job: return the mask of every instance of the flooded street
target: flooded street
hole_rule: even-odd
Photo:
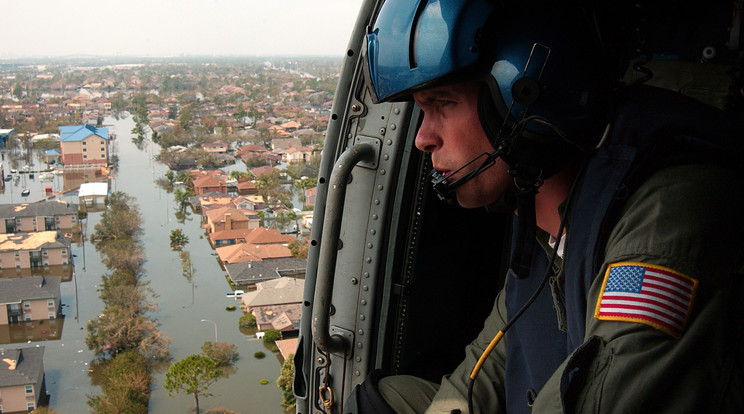
[[[222,407],[241,413],[283,413],[281,392],[275,384],[280,371],[279,359],[262,342],[240,332],[237,326],[242,310],[226,311],[226,306],[240,304],[235,299],[225,297],[230,288],[223,271],[200,226],[200,217],[189,210],[183,225],[177,221],[174,196],[156,185],[154,181],[163,177],[168,168],[152,160],[158,149],[151,144],[140,151],[130,140],[133,123],[131,117],[119,121],[108,117],[104,123],[116,137],[111,149],[119,158],[118,168],[110,183],[111,191],[120,191],[136,198],[144,223],[142,240],[146,256],[144,280],[149,281],[159,307],[155,317],[165,335],[172,339],[170,350],[174,362],[193,354],[200,354],[203,342],[210,341],[228,342],[237,345],[240,358],[233,368],[221,379],[209,387],[210,397],[199,399],[203,412],[210,408]],[[84,345],[86,322],[97,316],[102,308],[97,289],[102,275],[108,272],[91,243],[73,243],[75,259],[75,276],[61,285],[64,320],[62,324],[47,323],[46,333],[62,331],[60,335],[41,341],[34,337],[29,343],[17,344],[24,347],[38,344],[47,347],[44,356],[47,390],[51,397],[50,406],[62,414],[88,413],[87,395],[99,393],[99,389],[91,385],[88,369],[95,356]],[[45,186],[52,185],[55,192],[68,187],[61,176],[54,176],[51,182],[41,182],[38,173],[33,180],[25,176],[17,182],[7,182],[5,190],[0,196],[0,203],[32,202],[44,198]],[[164,364],[155,373],[149,408],[151,413],[193,413],[193,396],[181,393],[171,399],[162,385],[169,364]],[[171,251],[169,236],[173,229],[181,229],[190,239],[184,250],[190,251],[193,264],[193,284],[183,275],[181,261],[177,252]],[[88,234],[99,220],[101,212],[88,214],[87,224]],[[71,191],[57,198],[78,204],[77,191]],[[260,350],[266,353],[266,358],[256,359],[253,355]],[[21,197],[22,189],[30,189],[29,197]],[[83,177],[82,180],[98,181],[98,177]],[[244,169],[244,165],[236,165],[227,169]],[[5,159],[3,167],[7,173],[10,168]],[[262,379],[270,381],[265,385],[259,384]]]

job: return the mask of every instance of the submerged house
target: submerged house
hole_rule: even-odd
[[[0,220],[4,221],[5,225],[0,224],[0,233],[7,233],[30,232],[72,229],[78,222],[78,205],[76,204],[58,201],[42,201],[44,202],[30,203],[6,204],[0,205]]]
[[[31,277],[7,278],[0,278],[0,325],[41,320],[55,320],[60,315],[61,305],[61,293],[60,289],[61,277],[57,276],[33,276]]]

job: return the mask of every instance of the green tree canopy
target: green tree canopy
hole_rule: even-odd
[[[217,367],[222,367],[231,365],[239,359],[239,356],[236,345],[225,342],[216,342],[206,341],[201,348],[205,356],[210,358],[215,361]]]
[[[170,245],[173,250],[178,250],[178,251],[182,250],[189,241],[189,237],[185,235],[181,229],[175,229],[171,231],[170,238]]]
[[[293,356],[291,353],[288,358],[282,364],[280,376],[277,380],[277,386],[283,391],[283,399],[281,406],[288,410],[294,408],[297,403],[293,394],[292,387],[293,379],[295,370],[293,360]]]
[[[194,400],[196,412],[199,413],[199,396],[209,396],[205,392],[211,384],[215,382],[218,376],[222,374],[222,370],[218,369],[215,362],[211,358],[201,355],[190,355],[184,359],[173,364],[166,374],[164,386],[170,397],[174,397],[179,391],[183,391],[194,396]]]

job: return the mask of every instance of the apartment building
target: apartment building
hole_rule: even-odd
[[[4,325],[23,322],[55,319],[59,316],[61,307],[61,295],[60,290],[61,276],[32,276],[30,277],[8,278],[0,278],[0,325]]]
[[[46,393],[43,357],[45,348],[41,346],[33,347],[6,349],[0,349],[0,413],[23,412],[34,411],[42,401],[46,401]]]
[[[10,268],[23,269],[54,265],[67,265],[72,263],[72,256],[70,247],[71,243],[69,239],[63,236],[58,231],[40,231],[42,232],[27,233],[0,234],[0,269],[6,269]]]
[[[61,158],[62,163],[66,166],[104,166],[108,164],[108,145],[109,135],[108,128],[88,125],[80,125],[76,126],[59,126],[60,136]]]
[[[71,203],[59,201],[44,201],[33,203],[5,204],[0,204],[0,234],[61,230],[71,230],[78,222],[78,205]]]

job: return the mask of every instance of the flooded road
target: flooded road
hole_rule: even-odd
[[[105,123],[116,136],[111,152],[119,156],[118,170],[110,183],[112,191],[121,191],[135,197],[144,220],[142,241],[146,257],[144,280],[148,280],[160,307],[155,316],[164,334],[172,339],[170,346],[173,362],[200,352],[204,341],[214,341],[216,334],[220,342],[230,342],[237,346],[240,358],[227,375],[209,387],[210,397],[199,399],[202,410],[221,407],[241,413],[283,413],[281,392],[275,384],[281,370],[278,358],[266,348],[262,342],[240,332],[237,326],[242,310],[226,311],[226,306],[240,304],[236,300],[225,297],[230,288],[223,271],[200,226],[200,217],[189,212],[183,225],[177,221],[174,196],[156,185],[155,180],[163,177],[168,168],[152,160],[158,148],[151,144],[140,151],[130,140],[134,123],[130,117],[119,121],[108,117]],[[91,243],[73,243],[72,251],[75,256],[75,274],[71,281],[61,284],[64,321],[61,335],[41,341],[32,337],[30,342],[19,346],[42,345],[46,347],[44,358],[47,390],[51,396],[50,406],[62,414],[86,413],[90,411],[86,403],[87,395],[100,393],[99,389],[91,385],[88,370],[94,356],[84,345],[86,322],[99,314],[102,307],[97,291],[102,275],[108,272]],[[166,364],[155,372],[149,408],[151,413],[193,413],[193,396],[181,393],[172,399],[162,387],[168,366]],[[41,182],[37,175],[34,181],[25,176],[25,182],[8,182],[0,198],[0,204],[37,201],[44,198],[45,185],[52,185],[56,192],[63,188],[63,177],[55,175],[51,182]],[[169,248],[170,231],[180,228],[190,239],[184,250],[190,251],[193,264],[193,285],[183,276],[180,256]],[[87,227],[89,233],[100,218],[100,212],[88,214]],[[77,191],[71,191],[58,198],[77,203]],[[266,353],[266,358],[256,359],[253,355],[260,350]],[[20,197],[21,190],[27,188],[32,192],[28,197]],[[83,180],[98,181],[97,177],[83,177]],[[226,169],[241,169],[241,164]],[[265,385],[259,384],[262,379],[270,381]]]

